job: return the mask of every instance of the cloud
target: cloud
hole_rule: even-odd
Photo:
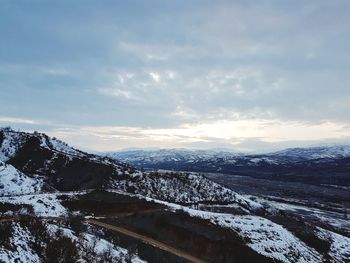
[[[109,96],[125,98],[125,99],[138,100],[139,98],[133,95],[130,91],[126,90],[124,90],[117,88],[99,88],[98,90],[101,94]]]
[[[150,72],[149,74],[152,79],[157,83],[159,83],[161,79],[160,80],[160,75],[156,72]]]
[[[138,127],[116,126],[96,126],[74,127],[67,129],[54,129],[48,132],[52,135],[67,140],[75,145],[79,144],[92,149],[103,151],[134,147],[153,147],[174,148],[178,147],[197,148],[219,147],[228,148],[244,151],[256,151],[280,149],[286,146],[291,147],[315,144],[321,142],[344,141],[349,140],[348,131],[344,129],[344,123],[325,122],[316,124],[312,123],[284,121],[276,119],[245,119],[237,116],[233,119],[209,120],[205,122],[186,123],[173,128],[160,128]],[[82,141],[88,141],[81,144]]]
[[[252,3],[244,1],[220,1],[168,2],[160,1],[151,6],[141,2],[136,4],[119,1],[113,3],[93,2],[71,5],[67,0],[55,5],[44,3],[33,5],[19,5],[13,2],[0,11],[0,28],[3,33],[0,54],[0,112],[5,116],[12,116],[24,120],[47,119],[59,127],[69,127],[69,131],[59,131],[72,142],[73,127],[84,134],[86,145],[97,147],[113,147],[119,148],[128,144],[155,145],[217,145],[245,143],[242,147],[252,147],[255,139],[257,147],[265,143],[300,142],[347,137],[343,132],[338,132],[340,125],[347,126],[350,121],[350,76],[347,70],[350,66],[350,39],[348,31],[350,2],[345,0],[308,2],[302,1],[284,2],[271,0]],[[120,127],[137,127],[137,130],[114,130],[110,133],[86,130],[82,131],[82,127]],[[83,145],[78,132],[73,139]]]
[[[39,124],[39,122],[33,120],[17,118],[9,117],[2,117],[4,116],[0,117],[0,123],[11,124]]]

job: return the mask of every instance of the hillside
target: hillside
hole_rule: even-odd
[[[337,225],[332,221],[305,221],[302,214],[291,213],[280,205],[257,198],[254,194],[242,195],[197,173],[159,172],[144,172],[120,161],[84,152],[73,148],[55,138],[50,138],[44,134],[19,132],[8,129],[0,129],[0,261],[9,262],[53,262],[52,258],[61,258],[63,262],[80,261],[89,262],[185,262],[189,258],[196,262],[320,262],[326,260],[330,262],[346,262],[350,255],[350,240],[346,225]],[[202,158],[212,158],[212,155],[201,153]],[[214,153],[219,159],[223,153]],[[160,244],[158,247],[151,244]]]
[[[10,193],[21,194],[44,191],[49,189],[61,191],[74,191],[78,190],[120,188],[126,191],[142,193],[133,189],[137,186],[153,198],[168,200],[167,196],[186,192],[186,201],[222,201],[223,195],[228,199],[235,195],[231,190],[222,187],[204,178],[193,179],[198,175],[187,176],[175,173],[171,176],[157,176],[152,173],[144,173],[128,165],[107,157],[102,157],[77,150],[58,140],[50,138],[44,134],[37,133],[33,134],[6,130],[0,131],[2,142],[0,149],[0,157],[2,161],[0,165],[4,167],[0,175],[3,174],[1,182],[3,186],[0,196]],[[204,189],[191,193],[187,190],[199,188],[198,184],[206,185]],[[177,197],[179,202],[184,201],[185,197]],[[145,184],[151,185],[148,189],[143,188]],[[158,187],[163,184],[162,189]]]

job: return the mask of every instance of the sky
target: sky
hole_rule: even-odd
[[[54,1],[42,0],[1,0],[0,5],[0,125],[27,131],[40,131],[59,138],[74,146],[95,151],[114,151],[129,148],[219,148],[240,151],[267,151],[289,147],[305,146],[329,143],[350,143],[350,0],[283,1],[277,0],[184,1],[152,0],[111,1],[69,0]]]

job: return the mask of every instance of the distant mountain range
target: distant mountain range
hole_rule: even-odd
[[[278,169],[308,169],[320,171],[326,166],[333,168],[329,172],[343,174],[341,169],[349,168],[349,157],[346,147],[335,149],[293,149],[265,155],[245,155],[220,151],[188,151],[184,150],[136,151],[118,153],[101,156],[87,153],[71,147],[59,140],[38,132],[32,133],[19,132],[6,128],[0,130],[0,262],[55,262],[46,258],[52,256],[56,261],[55,250],[67,251],[67,243],[71,250],[80,250],[74,257],[80,262],[96,262],[87,258],[96,258],[113,253],[119,257],[126,257],[119,262],[146,262],[134,255],[132,261],[126,260],[131,249],[126,243],[111,243],[115,232],[95,231],[91,222],[102,224],[117,228],[128,224],[123,233],[133,233],[134,238],[147,235],[179,249],[188,251],[208,262],[327,262],[347,262],[350,244],[347,229],[340,224],[333,226],[321,220],[306,222],[296,215],[284,212],[282,208],[253,196],[242,195],[197,173],[188,172],[144,171],[138,168],[155,168],[160,169],[235,173],[276,176]],[[141,254],[151,262],[181,262],[174,260],[156,260],[165,256],[152,246]],[[101,246],[106,249],[100,251],[94,249]],[[97,262],[118,262],[101,260]],[[171,258],[175,255],[164,255]]]
[[[268,155],[275,156],[287,157],[288,159],[297,161],[304,160],[327,159],[331,159],[346,158],[350,157],[350,145],[331,145],[327,146],[322,146],[303,148],[290,148],[270,154]]]
[[[144,150],[126,151],[105,154],[110,158],[122,161],[138,168],[149,169],[158,169],[180,171],[187,171],[234,174],[281,180],[301,181],[316,184],[321,184],[350,185],[350,145],[335,145],[329,146],[303,148],[292,148],[275,152],[263,154],[246,154],[222,151],[190,150],[178,149],[145,151]]]

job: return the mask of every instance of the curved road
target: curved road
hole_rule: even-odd
[[[132,237],[141,241],[144,243],[151,245],[163,250],[187,260],[194,263],[206,263],[206,261],[204,261],[184,252],[177,249],[166,244],[153,239],[146,236],[141,235],[124,228],[115,226],[92,219],[89,219],[85,221],[87,222],[94,225],[96,225],[117,232],[121,233],[128,236]]]
[[[166,244],[146,236],[137,233],[124,228],[101,222],[94,219],[86,219],[85,221],[90,224],[98,226],[117,232],[139,240],[146,244],[153,246],[168,252],[182,258],[194,263],[208,263],[205,261],[197,258],[187,253],[170,246]],[[20,220],[20,217],[13,217],[11,218],[1,218],[0,223],[3,222],[15,221]],[[41,219],[67,220],[67,217],[41,217]]]

